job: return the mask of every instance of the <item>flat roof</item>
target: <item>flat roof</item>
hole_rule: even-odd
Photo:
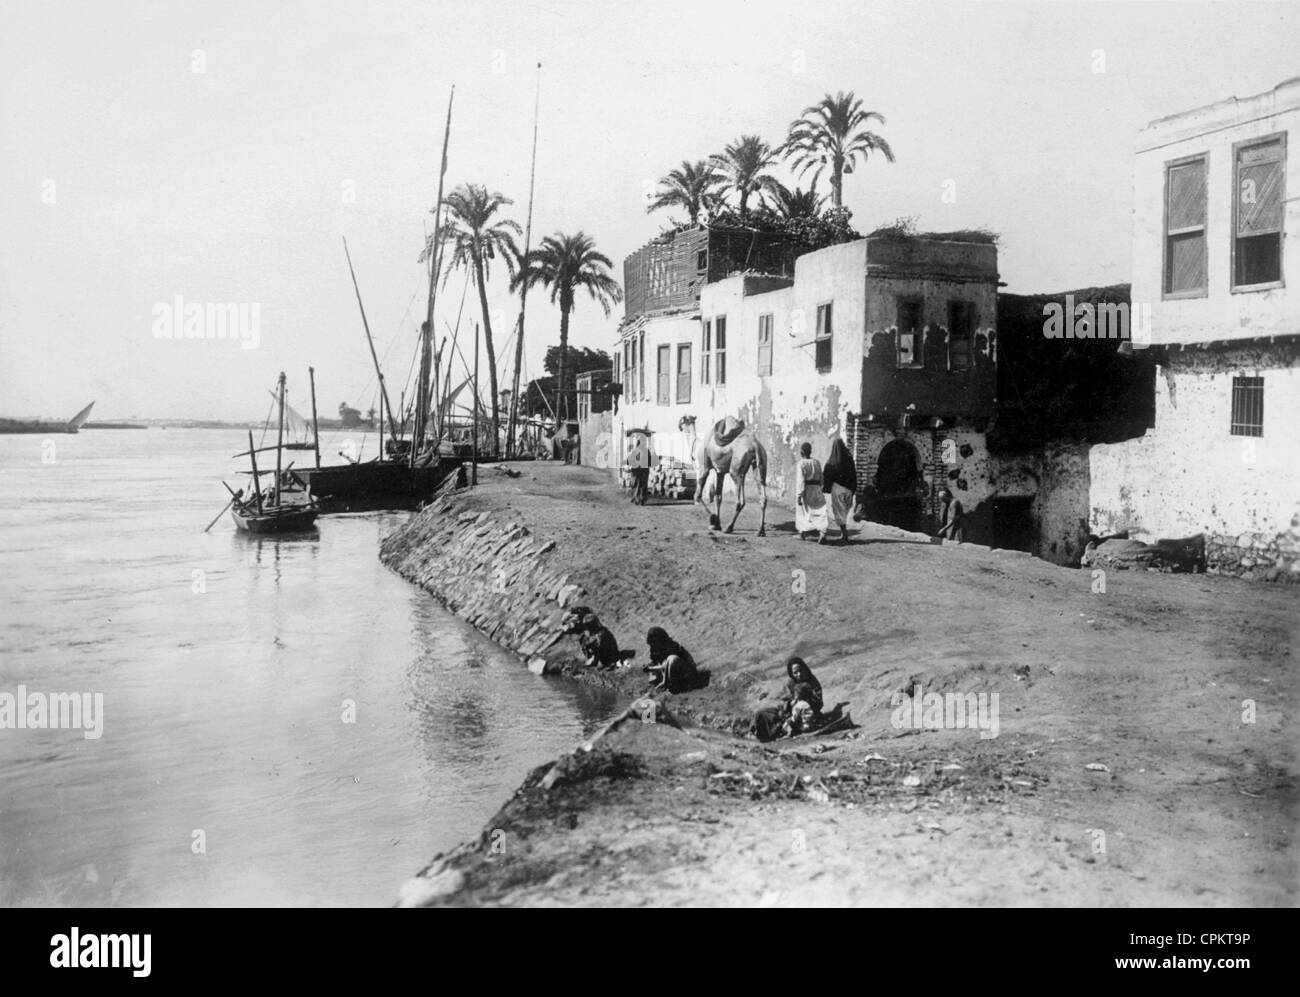
[[[1139,132],[1137,146],[1140,153],[1163,145],[1293,110],[1300,109],[1300,75],[1286,80],[1269,90],[1245,98],[1229,97],[1216,102],[1155,119]]]

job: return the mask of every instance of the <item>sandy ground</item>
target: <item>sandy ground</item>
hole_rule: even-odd
[[[1063,569],[1021,554],[943,543],[873,524],[856,526],[848,546],[800,542],[789,511],[770,505],[768,537],[757,538],[758,509],[751,500],[731,537],[711,532],[701,508],[667,501],[634,508],[606,472],[541,463],[514,480],[489,471],[473,499],[558,542],[556,555],[591,594],[585,600],[642,663],[646,628],[662,625],[712,671],[711,687],[662,699],[684,725],[628,723],[569,761],[567,778],[543,790],[541,768],[491,822],[480,839],[433,863],[451,903],[673,905],[1296,905],[1300,882],[1294,712],[1300,591],[1215,577]],[[784,682],[784,660],[795,652],[806,658],[824,686],[826,703],[847,702],[859,728],[845,735],[764,745],[734,735]],[[998,736],[981,738],[979,729],[915,730],[895,724],[900,695],[921,691],[998,696]],[[631,698],[647,688],[636,666],[615,676],[579,674],[579,680],[619,684]],[[551,653],[577,655],[577,641],[567,637]]]

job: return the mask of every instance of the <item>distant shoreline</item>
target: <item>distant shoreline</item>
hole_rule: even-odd
[[[173,429],[230,429],[235,430],[262,429],[262,421],[232,422],[212,420],[156,419],[114,419],[90,421],[84,424],[80,429],[148,429],[152,428]],[[7,432],[58,431],[67,425],[67,420],[43,418],[18,418],[0,417],[0,434]],[[318,424],[321,431],[341,431],[343,427],[339,419],[321,419]],[[351,427],[355,432],[378,432],[375,428]]]

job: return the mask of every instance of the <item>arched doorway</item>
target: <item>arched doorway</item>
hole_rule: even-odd
[[[923,481],[920,455],[912,444],[902,439],[893,439],[880,451],[875,480],[875,521],[914,531],[922,529],[922,503]]]

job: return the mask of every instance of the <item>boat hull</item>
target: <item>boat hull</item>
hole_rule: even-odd
[[[259,514],[256,510],[232,509],[232,517],[240,530],[254,534],[277,534],[306,532],[312,530],[319,511],[313,508],[283,508],[266,510]]]
[[[460,472],[462,462],[456,458],[444,458],[429,466],[412,468],[403,463],[383,461],[319,468],[295,469],[295,473],[305,482],[315,500],[327,512],[368,511],[388,509],[400,510],[413,509],[423,502],[429,501],[448,476]]]

